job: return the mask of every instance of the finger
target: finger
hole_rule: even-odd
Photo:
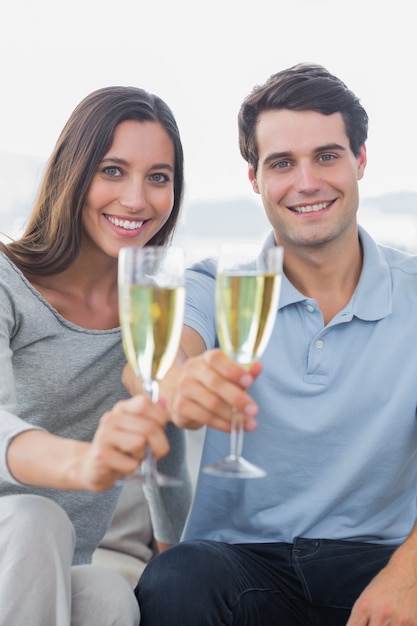
[[[258,407],[247,391],[233,381],[223,376],[222,371],[227,372],[228,366],[214,368],[206,366],[202,363],[188,363],[177,382],[177,398],[173,401],[177,411],[180,411],[181,395],[183,400],[188,399],[198,404],[202,404],[209,412],[221,419],[230,420],[230,408],[234,407],[245,416],[245,421],[249,421],[258,413]],[[237,369],[242,373],[242,367]]]
[[[218,417],[215,413],[211,413],[205,406],[188,399],[178,396],[173,405],[173,420],[177,426],[188,428],[197,428],[206,425],[224,432],[229,432],[231,420],[223,417]],[[229,409],[230,415],[233,409]]]
[[[113,445],[114,449],[142,462],[146,455],[146,447],[150,447],[155,457],[159,458],[166,455],[169,451],[169,444],[166,436],[163,430],[153,422],[147,421],[141,422],[141,430],[129,431],[119,431],[116,435],[113,441]]]
[[[229,358],[219,349],[206,351],[201,357],[204,362],[206,362],[209,367],[215,370],[223,377],[244,388],[248,388],[259,375],[263,369],[261,364],[258,360],[249,365],[245,365],[239,364]],[[194,357],[197,359],[200,357]]]
[[[146,394],[139,394],[127,400],[121,401],[116,404],[111,411],[112,419],[116,420],[120,419],[120,423],[127,428],[135,428],[135,420],[148,419],[157,423],[163,427],[167,422],[170,417],[163,400],[157,403],[153,403],[151,399]]]
[[[221,396],[221,388],[219,396],[216,392],[224,383],[220,382],[209,387],[185,380],[179,382],[178,388],[171,405],[171,410],[174,421],[178,426],[193,427],[190,423],[196,427],[205,424],[225,432],[229,431],[233,411],[236,407],[233,401],[234,397],[237,404],[248,411],[243,418],[245,429],[252,430],[257,426],[254,417],[257,412],[257,407],[245,393],[240,403],[233,391],[229,395],[233,399],[225,402]]]
[[[168,439],[163,431],[158,430],[150,433],[147,443],[149,446],[155,459],[159,459],[167,455],[170,450]]]
[[[95,447],[94,449],[96,461],[104,464],[108,463],[113,469],[120,468],[121,457],[116,455],[124,455],[141,462],[145,456],[147,446],[151,447],[158,458],[166,454],[169,450],[169,445],[162,426],[155,420],[142,417],[124,416],[116,421],[111,419],[115,414],[104,415],[94,438]]]
[[[143,445],[137,450],[136,455],[131,454],[122,449],[118,444],[107,448],[105,458],[102,454],[105,449],[101,449],[99,453],[94,455],[93,461],[95,469],[99,475],[108,475],[110,479],[116,480],[116,479],[134,472],[140,465],[146,456],[146,449]]]
[[[139,378],[138,378],[129,364],[127,364],[123,370],[121,379],[123,384],[128,391],[132,396],[142,392],[143,390],[142,384]]]

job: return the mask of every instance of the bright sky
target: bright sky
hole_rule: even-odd
[[[252,194],[246,175],[246,166],[239,154],[237,143],[236,117],[241,101],[256,83],[263,82],[270,74],[301,61],[319,62],[340,77],[360,98],[370,117],[367,171],[361,185],[361,196],[366,197],[394,191],[417,191],[416,52],[415,16],[412,2],[408,0],[210,0],[74,0],[13,0],[3,4],[0,22],[1,79],[0,128],[0,151],[48,156],[63,125],[74,107],[89,92],[106,85],[127,84],[143,87],[163,97],[172,108],[179,124],[185,150],[188,201],[218,199]]]

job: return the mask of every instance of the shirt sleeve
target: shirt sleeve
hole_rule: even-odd
[[[193,265],[186,273],[186,306],[184,324],[194,329],[202,338],[207,349],[218,347],[215,316],[215,287],[216,263],[214,259],[207,259]]]

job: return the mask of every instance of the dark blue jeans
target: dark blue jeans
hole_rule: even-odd
[[[141,610],[141,626],[289,626],[344,626],[356,599],[371,580],[387,563],[395,548],[372,543],[297,538],[293,544],[278,543],[230,544],[213,541],[192,541],[180,543],[154,558],[147,566],[135,590]]]

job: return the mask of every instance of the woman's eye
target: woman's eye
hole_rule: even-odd
[[[169,181],[169,177],[167,175],[160,173],[155,173],[150,176],[150,179],[154,182],[160,183],[161,182],[165,182]]]
[[[108,166],[107,168],[106,166],[103,170],[104,173],[111,177],[117,177],[121,176],[121,173],[119,168],[115,166]]]

